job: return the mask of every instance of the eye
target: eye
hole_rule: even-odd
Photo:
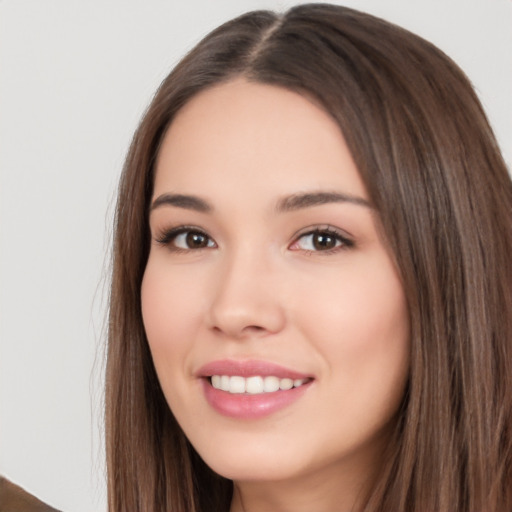
[[[156,240],[159,244],[167,246],[173,250],[180,251],[184,251],[216,247],[215,242],[204,232],[196,228],[182,227],[178,227],[165,232]]]
[[[179,234],[174,238],[173,242],[176,247],[183,249],[199,249],[207,247],[213,247],[214,243],[209,239],[207,235],[201,232],[197,231],[187,231]]]
[[[295,250],[300,250],[308,252],[332,252],[351,247],[354,245],[352,241],[337,231],[330,228],[319,228],[303,234],[290,246],[290,249]]]

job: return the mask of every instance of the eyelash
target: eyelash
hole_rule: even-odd
[[[180,226],[162,232],[156,239],[157,244],[168,247],[171,251],[176,253],[193,251],[203,249],[215,248],[216,245],[212,238],[204,231],[194,226]],[[326,255],[349,249],[355,245],[353,241],[336,229],[330,226],[324,227],[317,227],[301,233],[296,236],[289,247],[292,247],[298,244],[300,240],[308,236],[313,237],[316,235],[324,235],[335,239],[336,245],[333,247],[325,250],[297,249],[307,254],[321,254]],[[206,238],[209,244],[212,241],[215,246],[208,246],[193,248],[186,248],[178,247],[173,244],[179,235],[186,234],[195,234]]]
[[[210,247],[190,248],[187,249],[179,247],[173,244],[173,243],[179,235],[185,234],[187,233],[192,234],[196,234],[204,237],[210,241],[212,241],[211,237],[206,233],[202,230],[196,227],[192,226],[178,226],[178,227],[163,231],[160,236],[156,237],[156,242],[159,244],[167,247],[173,252],[179,253],[180,252],[186,253],[187,252]]]
[[[334,239],[336,243],[334,247],[324,250],[297,249],[302,251],[307,254],[318,254],[327,255],[335,253],[339,251],[347,250],[355,246],[354,241],[349,238],[338,230],[330,226],[323,227],[317,227],[301,233],[294,238],[294,242],[292,242],[291,246],[298,244],[300,240],[306,237],[313,237],[316,235],[323,235]]]

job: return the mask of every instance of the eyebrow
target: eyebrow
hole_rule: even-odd
[[[180,194],[170,194],[166,193],[161,195],[153,201],[149,210],[153,210],[164,205],[167,205],[200,212],[205,213],[211,212],[214,208],[206,201],[196,196]]]
[[[319,191],[321,192],[307,193],[300,193],[285,197],[278,201],[276,208],[277,212],[288,212],[320,205],[331,203],[349,203],[372,208],[370,202],[365,199],[360,197],[338,192],[329,192]]]
[[[276,209],[277,213],[283,213],[331,203],[349,203],[366,207],[371,208],[371,204],[366,200],[360,197],[338,192],[329,192],[322,191],[310,193],[299,193],[284,197],[277,202]],[[205,200],[197,196],[191,195],[166,193],[157,197],[151,204],[150,211],[165,205],[196,211],[203,213],[209,213],[213,211],[213,206]]]

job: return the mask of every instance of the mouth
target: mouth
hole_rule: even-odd
[[[228,417],[249,420],[265,417],[291,405],[301,398],[311,386],[315,377],[272,363],[263,361],[244,361],[224,360],[210,363],[202,367],[197,374],[203,384],[202,388],[207,402],[217,413]]]

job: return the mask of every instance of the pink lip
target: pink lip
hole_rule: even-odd
[[[257,375],[262,376],[275,376],[279,378],[304,379],[313,377],[312,376],[286,368],[277,364],[265,361],[257,360],[253,360],[239,361],[226,359],[212,362],[201,367],[195,374],[199,377],[209,377],[213,375],[223,375],[248,377]]]
[[[217,389],[212,386],[209,377],[213,375],[236,375],[245,377],[256,376],[275,376],[279,378],[304,379],[311,378],[311,376],[269,362],[252,360],[248,361],[221,360],[206,364],[197,372],[197,376],[201,378],[203,391],[207,401],[212,408],[222,415],[229,417],[241,419],[258,419],[272,414],[290,405],[300,398],[311,385],[312,380],[299,387],[284,391],[280,390],[275,392],[252,395],[248,394],[234,394]]]

